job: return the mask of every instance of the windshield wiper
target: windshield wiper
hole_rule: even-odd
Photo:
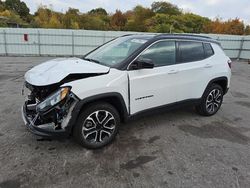
[[[89,58],[82,58],[85,60],[96,63],[101,64],[101,62],[97,60]]]

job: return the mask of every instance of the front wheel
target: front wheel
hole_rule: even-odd
[[[205,116],[210,116],[215,114],[219,109],[220,108],[223,101],[223,90],[221,86],[217,84],[212,84],[205,92],[202,97],[201,102],[197,107],[196,105],[196,109],[199,114]]]
[[[118,128],[120,123],[120,119],[119,114],[115,108],[111,105],[107,103],[95,103],[86,107],[80,114],[78,118],[76,126],[74,129],[73,133],[74,137],[78,143],[87,148],[93,149],[100,148],[112,142],[116,135],[118,131]]]

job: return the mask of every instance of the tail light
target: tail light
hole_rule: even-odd
[[[232,62],[233,61],[229,60],[227,62],[230,69],[231,69],[231,66]]]

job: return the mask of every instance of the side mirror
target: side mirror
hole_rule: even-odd
[[[141,58],[142,59],[137,59],[130,65],[129,69],[131,70],[146,69],[150,69],[154,68],[154,64],[152,60],[151,59]]]

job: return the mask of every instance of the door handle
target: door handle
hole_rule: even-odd
[[[210,64],[205,64],[204,68],[211,68],[213,66]]]
[[[170,74],[177,74],[178,72],[178,70],[171,70],[167,73]]]

